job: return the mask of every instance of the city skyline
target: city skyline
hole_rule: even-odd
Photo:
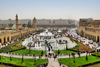
[[[15,19],[15,15],[18,14],[20,20],[21,19],[33,19],[35,17],[38,19],[44,19],[42,18],[49,19],[61,19],[59,18],[66,19],[72,19],[79,20],[81,18],[87,18],[100,19],[100,13],[99,13],[100,11],[99,6],[100,6],[99,2],[100,2],[99,0],[86,0],[88,1],[84,0],[7,0],[9,1],[5,0],[0,0],[0,19],[2,20],[11,19]]]

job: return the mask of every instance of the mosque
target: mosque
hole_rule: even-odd
[[[33,23],[33,27],[31,28],[27,28],[27,27],[23,29],[20,30],[18,23],[18,15],[16,13],[16,20],[15,18],[16,24],[13,25],[11,30],[6,30],[8,29],[2,30],[0,30],[0,42],[1,44],[9,42],[11,42],[13,39],[18,38],[33,32],[37,30],[36,19],[34,16]],[[14,31],[14,29],[15,29],[15,30]]]

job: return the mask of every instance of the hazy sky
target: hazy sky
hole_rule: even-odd
[[[11,18],[11,19],[15,19],[15,15],[18,14],[20,20],[21,19],[31,19],[35,17],[39,19],[45,18],[48,19],[57,19],[61,18],[66,19],[74,19],[78,20],[80,18],[89,18],[100,19],[100,0],[0,0],[0,19],[4,19],[3,20]]]

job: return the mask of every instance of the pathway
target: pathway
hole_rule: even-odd
[[[61,65],[59,63],[58,60],[58,56],[55,60],[52,55],[51,58],[48,58],[48,63],[49,63],[47,67],[64,67],[62,66],[68,67],[64,65],[59,66]],[[51,52],[47,52],[50,53],[55,53],[53,51],[49,51]]]
[[[4,53],[0,53],[1,56],[5,56],[10,57],[10,56],[16,58],[22,58],[22,56],[23,55],[17,55]],[[33,59],[34,58],[39,59],[39,56],[34,56],[36,57],[30,56],[26,56],[24,55],[23,57],[29,59]],[[45,59],[47,57],[43,56],[42,57],[41,59]]]
[[[17,58],[22,58],[22,55],[17,55],[4,53],[0,53],[1,56],[4,56],[11,57],[9,56]],[[34,57],[32,56],[25,56],[24,54],[24,58],[30,59],[33,58],[39,59],[39,56]],[[69,55],[61,55],[60,57],[60,55],[56,58],[69,58]],[[83,53],[79,56],[86,56],[87,53]],[[45,59],[47,57],[43,56],[42,57],[41,59]],[[75,54],[75,57],[79,57],[78,54]],[[73,55],[70,55],[70,59],[72,56]],[[52,55],[51,60],[53,57]],[[50,52],[53,53],[53,51]],[[48,53],[48,52],[47,51],[47,53]],[[90,55],[91,55],[91,54],[90,53]],[[49,58],[48,57],[48,59],[49,59]]]

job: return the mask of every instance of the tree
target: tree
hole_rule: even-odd
[[[27,27],[31,28],[32,27],[31,23],[31,19],[30,21],[29,19]]]
[[[29,54],[31,51],[31,43],[28,43],[29,49]]]
[[[12,61],[12,57],[10,55],[10,61]]]
[[[26,24],[22,24],[22,27],[26,27]]]
[[[10,27],[12,27],[14,25],[10,23],[9,26]]]
[[[66,44],[66,50],[68,50],[68,46]]]
[[[86,53],[86,61],[88,61],[88,57]]]
[[[35,66],[36,63],[36,59],[35,57],[34,64]]]
[[[79,58],[80,56],[80,52],[78,52]]]
[[[41,52],[41,56],[43,56],[43,49]]]
[[[1,56],[0,54],[0,58],[1,60]]]
[[[75,67],[75,56],[73,60],[74,63],[74,67]]]
[[[75,54],[73,52],[72,55],[74,59]]]
[[[24,61],[23,55],[22,54],[22,64]]]
[[[60,54],[60,50],[58,50],[58,56]]]

